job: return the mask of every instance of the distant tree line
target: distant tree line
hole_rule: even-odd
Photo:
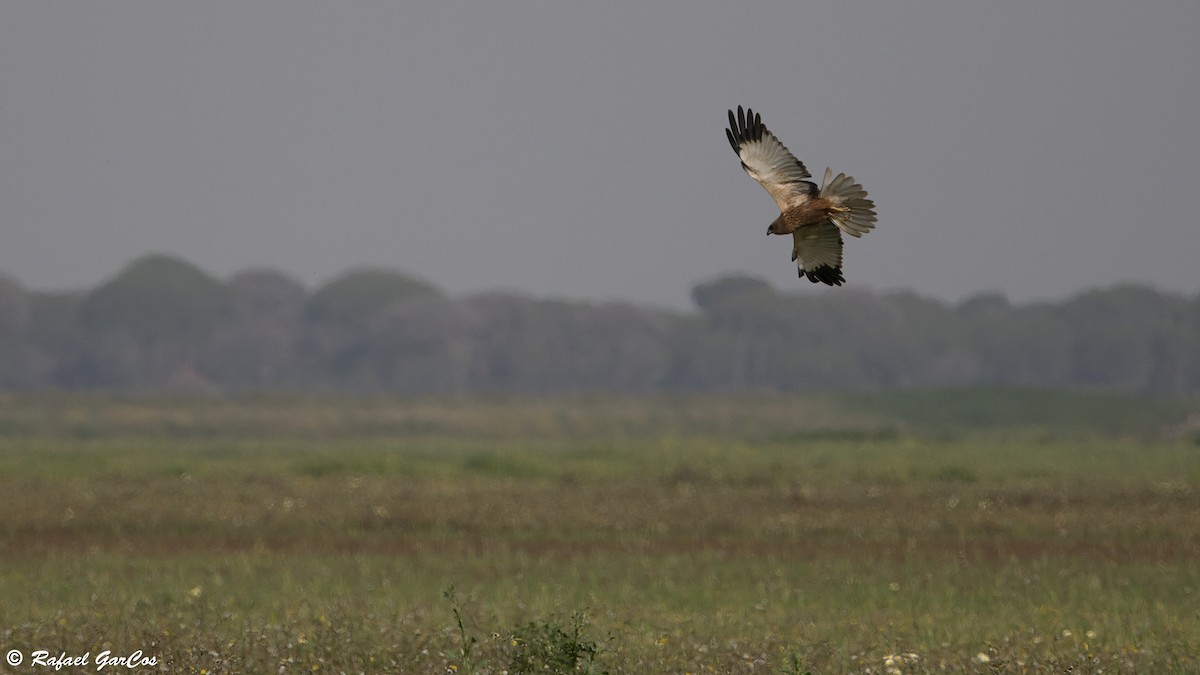
[[[183,260],[155,254],[133,262],[111,280],[85,293],[34,292],[0,276],[0,390],[210,391],[319,390],[415,394],[710,391],[772,391],[848,390],[979,385],[1076,388],[1170,394],[1200,391],[1200,295],[1185,297],[1130,284],[1086,292],[1061,302],[1013,305],[1001,294],[984,293],[954,305],[908,293],[877,293],[846,289],[822,293],[780,292],[761,280],[741,276],[716,279],[694,288],[697,313],[672,312],[617,302],[589,303],[492,293],[450,298],[429,284],[397,272],[378,269],[355,269],[312,291],[280,272],[251,269],[222,282]]]

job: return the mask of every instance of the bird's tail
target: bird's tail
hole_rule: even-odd
[[[828,199],[835,205],[829,217],[839,229],[851,236],[860,237],[868,231],[874,229],[877,218],[874,210],[875,206],[874,202],[867,198],[867,192],[850,176],[840,173],[833,177],[831,169],[827,168],[824,175],[820,196]]]

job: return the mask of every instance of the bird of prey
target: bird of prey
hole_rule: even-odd
[[[739,106],[736,115],[730,110],[727,137],[747,173],[764,187],[782,211],[768,229],[768,234],[793,235],[792,261],[797,262],[799,277],[839,287],[845,281],[842,271],[842,232],[858,238],[876,226],[875,203],[867,198],[867,192],[849,176],[840,173],[833,177],[831,169],[826,169],[821,189],[806,179],[812,177],[806,168],[763,124],[759,114]]]

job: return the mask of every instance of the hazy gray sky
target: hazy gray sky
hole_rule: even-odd
[[[1024,302],[1132,279],[1191,294],[1200,290],[1200,222],[1193,203],[1200,183],[1200,2],[1134,1],[830,3],[628,2],[20,2],[0,0],[0,271],[35,289],[92,286],[146,251],[178,254],[223,277],[250,266],[275,267],[312,286],[354,265],[384,265],[414,273],[453,293],[499,288],[574,298],[615,298],[687,307],[691,285],[729,271],[759,275],[780,288],[813,288],[796,277],[788,239],[763,236],[777,210],[768,195],[743,173],[724,136],[725,110],[741,104],[761,110],[765,123],[819,176],[827,164],[856,176],[878,202],[879,229],[846,245],[845,274],[851,287],[912,290],[952,300],[993,288]]]

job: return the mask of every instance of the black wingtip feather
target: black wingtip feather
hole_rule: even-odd
[[[739,130],[734,111],[731,108],[728,112],[729,123],[729,127],[726,131],[728,140],[735,152],[740,155],[740,147],[744,140]]]
[[[740,146],[746,143],[754,141],[761,141],[766,130],[761,121],[761,115],[755,112],[750,108],[745,108],[738,106],[736,116],[732,109],[728,110],[729,126],[727,130],[727,135],[734,150],[740,153]]]
[[[799,269],[799,276],[802,278],[807,277],[809,281],[815,284],[819,282],[831,286],[841,286],[845,281],[841,268],[835,268],[827,266],[822,266],[812,270]]]

